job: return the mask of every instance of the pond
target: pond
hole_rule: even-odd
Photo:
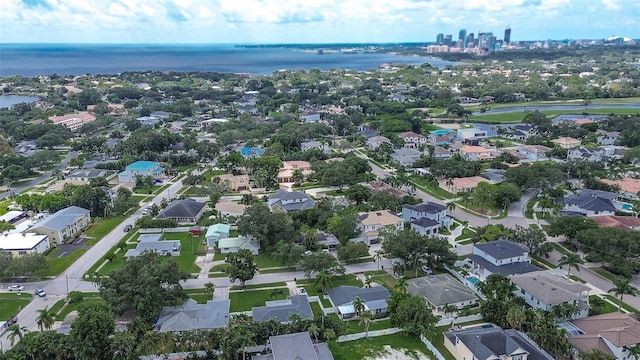
[[[39,98],[30,96],[12,95],[1,95],[0,98],[0,108],[9,108],[16,104],[23,103],[32,103],[38,100],[38,99]]]
[[[576,110],[587,111],[590,109],[617,108],[640,108],[640,103],[633,103],[629,104],[599,104],[583,106],[584,105],[546,105],[524,106],[520,106],[506,107],[493,109],[483,112],[478,111],[471,114],[474,116],[496,114],[525,111],[560,110]]]

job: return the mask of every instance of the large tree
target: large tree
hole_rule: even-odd
[[[246,281],[253,278],[257,270],[257,266],[255,263],[255,258],[249,249],[242,249],[237,252],[227,255],[227,261],[229,266],[226,271],[230,278],[231,282],[240,281],[240,285],[243,289]]]
[[[423,335],[430,337],[434,334],[435,328],[438,318],[433,313],[422,297],[397,292],[392,295],[389,300],[388,309],[392,325],[398,327],[402,328],[404,332],[414,335]]]
[[[384,227],[379,232],[379,237],[382,243],[382,248],[389,257],[401,259],[404,263],[413,267],[417,276],[417,270],[422,263],[428,264],[430,267],[441,268],[445,265],[452,265],[456,258],[455,254],[450,251],[446,240],[438,237],[421,235],[415,230],[410,228],[398,229],[394,227]]]
[[[241,234],[253,236],[260,241],[261,249],[266,250],[270,249],[279,241],[292,242],[298,239],[299,236],[294,227],[291,219],[287,213],[279,211],[271,212],[264,204],[256,204],[247,208],[243,217],[238,220],[238,229]]]
[[[551,243],[547,242],[546,234],[538,227],[522,227],[517,225],[514,232],[513,241],[526,246],[532,255],[543,256],[547,257],[552,248]]]
[[[314,253],[302,257],[300,261],[300,265],[305,274],[306,277],[311,277],[313,274],[321,272],[334,275],[344,274],[345,268],[340,265],[335,257],[328,253],[320,252],[322,253]]]
[[[111,337],[115,331],[115,322],[108,310],[104,305],[94,304],[86,304],[80,307],[78,317],[72,322],[69,336],[78,360],[109,359],[113,358],[110,352],[111,344]]]
[[[110,273],[108,277],[103,278],[100,283],[100,295],[110,305],[113,312],[120,315],[129,310],[135,310],[142,321],[149,324],[160,314],[163,306],[180,304],[188,297],[179,282],[188,278],[188,274],[180,270],[176,261],[171,258],[161,262],[160,256],[152,252],[145,252],[139,256],[127,259],[121,268]]]

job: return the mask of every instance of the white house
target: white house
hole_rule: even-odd
[[[507,240],[497,240],[473,245],[472,253],[466,257],[472,264],[472,272],[483,279],[492,274],[499,273],[507,276],[531,272],[541,270],[536,266],[531,264],[531,259],[527,250],[520,245]]]
[[[290,212],[313,208],[315,206],[315,202],[309,195],[304,192],[296,191],[290,192],[280,189],[276,193],[269,196],[267,204],[270,210],[278,208],[287,212]]]
[[[390,157],[393,160],[397,162],[403,166],[412,166],[418,160],[419,160],[422,154],[421,152],[413,148],[400,148],[394,150]]]
[[[259,254],[260,246],[259,241],[249,236],[238,236],[240,237],[226,238],[220,239],[218,242],[218,247],[221,253],[235,253],[242,249],[246,249],[255,255]]]
[[[418,148],[419,146],[427,143],[427,137],[423,135],[411,131],[407,132],[403,132],[397,135],[404,141],[404,148]]]
[[[321,141],[305,141],[307,142],[302,142],[300,145],[300,150],[303,151],[307,151],[313,149],[317,149],[321,151],[326,154],[328,154],[331,152],[331,148],[328,144],[320,142]]]
[[[119,182],[135,181],[137,176],[139,175],[143,177],[150,176],[156,179],[160,179],[164,174],[164,168],[161,167],[159,163],[155,162],[147,161],[138,161],[126,166],[125,171],[118,174]]]
[[[516,151],[525,156],[528,160],[535,161],[543,160],[547,159],[547,153],[553,149],[542,145],[529,145],[527,146],[517,147]]]
[[[442,226],[448,227],[453,224],[453,219],[447,215],[447,207],[444,205],[431,202],[426,202],[421,204],[415,205],[406,204],[402,206],[402,218],[406,221],[410,222],[422,218],[426,218],[438,222]]]
[[[205,235],[206,242],[209,248],[213,248],[220,239],[224,238],[228,238],[230,233],[230,225],[226,224],[219,223],[209,226]]]
[[[370,150],[375,150],[381,145],[384,143],[391,144],[391,140],[384,136],[374,136],[369,138],[368,138],[366,142],[366,147]]]
[[[5,252],[10,253],[13,257],[17,257],[28,254],[35,253],[39,253],[41,254],[47,251],[50,247],[50,243],[47,235],[41,235],[33,233],[6,233],[1,235],[0,236],[0,252]]]

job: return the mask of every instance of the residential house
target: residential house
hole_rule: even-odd
[[[610,185],[615,185],[620,188],[619,193],[624,197],[629,199],[636,200],[640,199],[638,195],[640,192],[640,179],[637,179],[626,176],[618,180],[602,179],[599,180],[603,182]]]
[[[389,290],[382,286],[374,286],[370,288],[360,288],[353,286],[339,286],[332,289],[328,290],[327,294],[331,303],[339,317],[344,320],[353,318],[357,315],[353,306],[353,302],[357,296],[365,304],[365,311],[370,311],[374,316],[379,315],[386,314],[387,310],[387,301],[390,296]]]
[[[598,144],[605,145],[614,145],[618,139],[620,133],[615,131],[607,131],[598,129],[597,131],[596,129],[597,140]]]
[[[196,224],[203,216],[207,209],[207,202],[199,202],[190,198],[185,199],[175,200],[170,203],[156,215],[155,219],[175,219],[180,224]]]
[[[589,313],[588,297],[590,288],[580,283],[568,279],[551,271],[535,271],[511,276],[511,281],[515,284],[516,288],[515,295],[523,298],[528,305],[535,309],[541,309],[545,311],[551,311],[554,306],[566,304],[571,304],[576,306],[579,312],[571,318],[578,319],[587,317]]]
[[[267,203],[270,210],[280,209],[286,212],[293,212],[312,208],[315,206],[315,202],[307,193],[300,191],[295,191],[289,192],[280,188],[275,194],[269,195]]]
[[[82,112],[75,114],[71,114],[59,116],[52,116],[48,118],[56,125],[61,125],[67,128],[71,131],[74,132],[78,130],[85,124],[95,121],[96,119],[95,115],[91,114],[87,112]]]
[[[439,186],[443,189],[449,192],[456,194],[456,193],[473,191],[479,183],[483,182],[487,182],[492,183],[488,179],[478,176],[473,176],[473,177],[442,179],[438,179]]]
[[[153,326],[154,330],[160,332],[181,332],[199,330],[208,330],[227,326],[229,319],[230,302],[228,299],[218,300],[210,300],[204,304],[198,304],[194,299],[188,299],[184,304],[177,306],[164,307],[160,315]]]
[[[451,144],[454,140],[457,134],[457,132],[453,130],[443,129],[437,129],[439,130],[434,130],[429,133],[427,140],[430,144],[439,145]]]
[[[25,255],[37,253],[42,254],[46,252],[50,247],[50,242],[48,236],[34,233],[5,233],[0,236],[0,252],[9,253],[13,258]]]
[[[567,211],[580,213],[588,217],[610,215],[614,215],[616,211],[616,208],[611,200],[604,198],[596,197],[585,195],[580,195],[578,196],[569,196],[564,199],[564,211]]]
[[[161,118],[154,116],[141,116],[136,119],[140,124],[144,126],[145,125],[154,127],[157,124],[163,121]]]
[[[516,151],[524,155],[528,160],[535,161],[545,160],[548,159],[547,153],[553,149],[542,145],[528,145],[526,146],[517,147]]]
[[[68,240],[76,237],[90,224],[91,220],[90,211],[80,207],[72,206],[60,210],[37,223],[30,229],[38,234],[47,235],[52,244],[61,244]]]
[[[431,155],[434,159],[439,160],[443,160],[450,159],[453,157],[453,153],[449,150],[441,146],[436,145],[433,150],[433,152]]]
[[[448,227],[453,224],[453,219],[447,215],[447,207],[444,205],[431,202],[426,202],[421,204],[415,205],[406,204],[402,206],[402,218],[406,221],[411,221],[426,218],[438,222],[439,225]]]
[[[218,241],[223,238],[229,238],[230,234],[230,225],[226,224],[218,223],[219,224],[214,224],[208,227],[207,231],[205,235],[205,239],[209,248],[214,248]]]
[[[569,150],[567,156],[568,159],[572,159],[589,161],[598,162],[606,162],[612,159],[622,159],[627,148],[621,146],[609,145],[595,148],[588,148],[582,147],[574,148]]]
[[[414,163],[419,160],[422,154],[421,152],[414,148],[399,148],[394,150],[390,156],[391,160],[398,162],[401,166],[413,166]]]
[[[428,138],[423,135],[411,131],[407,132],[398,133],[398,137],[404,141],[404,148],[417,149],[422,145],[426,144]]]
[[[125,171],[118,174],[119,180],[120,183],[125,182],[136,181],[136,176],[143,176],[141,177],[151,176],[155,180],[161,179],[164,175],[164,168],[161,167],[159,163],[150,161],[137,161],[125,167]]]
[[[630,348],[640,345],[640,323],[636,314],[627,313],[614,312],[573,320],[560,325],[567,330],[569,343],[578,351],[588,352],[594,349],[597,349],[604,353],[617,359],[632,359],[633,357],[630,353]]]
[[[507,133],[508,133],[507,137],[512,139],[519,140],[525,140],[531,136],[532,136],[535,129],[530,125],[520,124],[521,125],[516,125],[510,129]]]
[[[391,140],[384,136],[374,136],[369,138],[368,138],[366,142],[366,147],[370,150],[375,150],[381,145],[384,143],[391,144]]]
[[[154,252],[162,256],[179,256],[181,249],[181,242],[178,240],[162,240],[162,234],[140,234],[137,245],[135,249],[130,249],[124,254],[125,258],[137,257],[146,252]]]
[[[92,179],[100,177],[107,177],[111,173],[107,170],[101,169],[76,169],[64,177],[67,179],[75,180],[84,182],[88,182]]]
[[[403,198],[406,194],[399,189],[395,188],[388,184],[382,181],[376,180],[377,181],[372,181],[367,184],[367,186],[371,191],[374,194],[381,192],[389,193],[393,195],[398,199]]]
[[[303,151],[307,151],[313,149],[317,149],[324,153],[325,154],[329,154],[331,151],[331,147],[326,143],[325,143],[318,141],[305,141],[307,142],[302,142],[300,145],[300,150]]]
[[[471,263],[473,273],[479,276],[481,280],[495,273],[506,275],[508,276],[518,274],[527,273],[541,270],[536,266],[531,264],[529,253],[524,247],[508,240],[498,240],[490,242],[475,244],[473,246],[472,253],[466,257]]]
[[[614,227],[626,230],[640,230],[640,219],[633,216],[604,215],[606,216],[598,216],[591,218],[601,227]]]
[[[308,297],[305,295],[294,295],[285,300],[266,301],[266,306],[252,308],[252,319],[257,322],[274,320],[283,323],[289,322],[291,314],[296,314],[300,315],[301,319],[313,319],[313,313],[310,306]]]
[[[487,137],[487,131],[477,128],[472,127],[468,128],[462,128],[457,130],[456,139],[464,143],[466,140],[474,139],[479,141]]]
[[[570,149],[580,146],[581,143],[580,140],[575,139],[570,137],[559,137],[559,138],[551,140],[553,143],[561,147],[561,148]]]
[[[440,222],[426,218],[421,218],[410,221],[410,227],[415,230],[422,235],[435,235],[439,234]]]
[[[269,352],[268,354],[253,355],[252,360],[334,360],[327,343],[313,343],[308,332],[297,333],[274,336],[270,336],[268,344]]]
[[[4,214],[5,215],[0,216],[0,222],[6,222],[10,224],[14,224],[25,218],[28,218],[28,213],[24,211],[16,210],[11,210]]]
[[[449,305],[460,309],[466,306],[473,305],[477,303],[478,298],[471,290],[448,274],[437,274],[435,275],[411,279],[407,281],[407,292],[415,296],[420,296],[424,298],[426,302],[438,311],[443,311],[444,306]]]
[[[240,151],[240,152],[245,159],[249,159],[262,156],[264,153],[264,148],[258,147],[243,147]]]
[[[27,141],[23,141],[18,144],[14,147],[14,153],[21,156],[28,157],[32,156],[37,150],[37,148],[36,144],[34,140],[31,140]]]
[[[300,114],[300,121],[304,123],[316,123],[320,121],[321,119],[321,113],[318,111],[314,109],[308,109]]]
[[[518,360],[551,360],[555,359],[543,350],[526,335],[516,330],[512,329],[504,330],[498,327],[482,326],[477,326],[461,329],[448,331],[444,333],[444,343],[445,347],[453,356],[457,360],[467,360],[478,359],[487,360],[491,359]]]
[[[496,169],[488,168],[481,173],[481,176],[486,179],[491,183],[495,184],[500,183],[504,181],[504,175],[506,172],[506,170],[500,169]]]
[[[151,113],[150,112],[150,116],[158,118],[162,120],[168,120],[171,115],[170,113],[163,111],[155,111]]]
[[[223,174],[216,177],[220,179],[220,184],[228,188],[229,190],[234,191],[248,190],[250,187],[249,176],[245,174],[236,175],[230,174]]]
[[[389,210],[378,210],[380,211],[362,212],[358,213],[358,229],[361,233],[361,238],[369,245],[376,242],[378,237],[379,231],[382,227],[389,226],[393,226],[399,229],[404,229],[404,220],[390,212]]]
[[[462,158],[466,160],[472,161],[485,160],[489,160],[493,159],[499,155],[499,152],[479,146],[464,145],[459,148],[459,152]]]
[[[260,245],[259,241],[249,236],[238,236],[240,237],[223,238],[218,240],[218,247],[221,253],[235,253],[242,249],[248,250],[255,255],[258,255],[260,249]]]
[[[317,244],[330,250],[335,250],[338,246],[340,244],[338,239],[335,234],[328,233],[321,231],[317,231],[315,235],[316,242]]]
[[[376,130],[365,126],[361,126],[358,131],[360,135],[365,136],[363,137],[369,138],[374,137],[380,135],[380,133]]]
[[[277,183],[290,183],[294,182],[293,175],[296,170],[300,170],[304,178],[306,178],[314,172],[311,169],[311,164],[306,161],[283,161],[282,166],[279,171],[277,175]]]

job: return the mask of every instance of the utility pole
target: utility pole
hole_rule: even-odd
[[[66,291],[68,297],[69,294],[69,290],[68,275],[65,274],[66,286]]]

